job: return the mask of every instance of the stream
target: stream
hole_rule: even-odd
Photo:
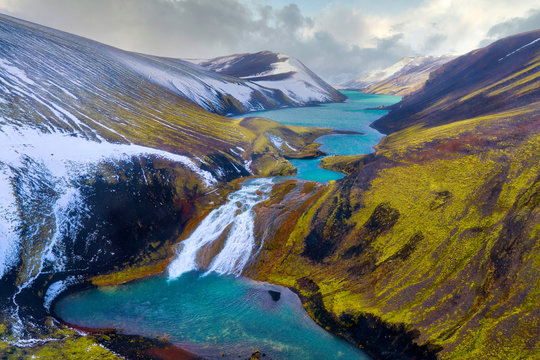
[[[173,343],[208,359],[248,357],[255,350],[261,351],[267,359],[369,359],[361,350],[322,329],[307,315],[298,297],[287,288],[251,280],[240,276],[246,264],[260,249],[254,237],[254,206],[268,198],[273,184],[283,179],[277,178],[261,178],[246,180],[241,189],[230,194],[226,203],[215,209],[202,221],[189,237],[178,245],[177,256],[170,264],[166,274],[122,285],[85,290],[63,296],[56,302],[54,311],[58,317],[69,323],[91,328],[110,328],[122,329],[124,333],[155,337],[166,337]],[[368,95],[352,91],[343,91],[349,98],[347,102],[310,107],[286,109],[253,113],[248,115],[265,117],[290,125],[317,126],[360,132],[364,135],[327,135],[316,140],[322,144],[321,149],[331,156],[370,153],[383,136],[368,125],[387,112],[383,110],[365,110],[395,103],[401,99],[394,96]],[[323,182],[342,178],[342,174],[322,169],[318,165],[320,159],[291,161],[298,169],[297,178]],[[203,253],[212,245],[214,254],[209,258]]]

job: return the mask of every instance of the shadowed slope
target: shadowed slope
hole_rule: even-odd
[[[528,105],[538,100],[540,92],[540,30],[513,36],[500,40],[484,48],[473,51],[450,62],[433,72],[423,88],[413,96],[404,98],[402,102],[391,107],[393,111],[384,117],[374,122],[373,127],[385,133],[389,133],[415,125],[434,126],[498,112]]]
[[[364,76],[345,83],[341,87],[351,89],[357,89],[365,93],[372,94],[382,94],[402,96],[410,94],[422,88],[429,77],[430,73],[436,70],[441,66],[454,58],[455,56],[446,55],[437,57],[430,56],[411,58],[404,58],[387,68],[373,71]]]

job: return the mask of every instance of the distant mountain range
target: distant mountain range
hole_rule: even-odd
[[[386,134],[414,126],[433,127],[473,117],[502,111],[531,104],[538,100],[540,90],[537,65],[539,53],[538,31],[517,35],[500,40],[488,46],[468,53],[442,65],[432,72],[429,79],[422,88],[411,97],[405,97],[402,102],[393,106],[389,114],[373,123],[374,127]]]
[[[372,71],[363,76],[345,83],[340,86],[341,88],[354,89],[358,89],[365,93],[395,95],[401,96],[409,94],[421,88],[428,79],[430,74],[444,64],[456,57],[448,54],[444,56],[437,56],[406,57],[387,68]]]
[[[287,97],[300,104],[307,104],[344,101],[345,96],[328,84],[297,59],[284,54],[279,54],[267,51],[263,51],[256,53],[237,54],[206,60],[190,60],[198,65],[222,74],[236,77],[253,82],[261,86],[281,90]]]

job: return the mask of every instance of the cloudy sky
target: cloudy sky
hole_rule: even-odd
[[[234,53],[268,50],[286,53],[298,58],[324,78],[335,85],[353,78],[366,71],[387,66],[405,56],[455,54],[464,53],[508,35],[540,28],[540,0],[336,0],[332,1],[314,0],[0,0],[0,12],[94,39],[123,49],[179,58],[208,58]]]

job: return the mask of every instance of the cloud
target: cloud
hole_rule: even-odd
[[[528,12],[528,16],[524,17],[516,17],[492,26],[487,33],[487,38],[480,42],[480,46],[484,46],[498,39],[511,35],[530,31],[540,29],[540,10],[535,9]]]
[[[232,53],[268,50],[286,53],[298,58],[324,78],[332,82],[337,83],[358,75],[364,69],[382,64],[387,65],[397,60],[410,50],[401,43],[400,37],[372,38],[373,47],[360,49],[351,39],[339,39],[339,32],[347,32],[347,27],[357,19],[349,16],[349,23],[336,33],[316,26],[313,19],[303,15],[299,7],[293,3],[278,9],[268,6],[248,6],[237,0],[184,0],[180,1],[152,0],[53,0],[45,2],[37,0],[1,0],[0,9],[7,10],[10,14],[113,45],[124,49],[172,57],[189,58],[208,58]],[[354,31],[366,31],[366,25],[362,25]],[[339,18],[334,17],[327,25],[339,22]]]
[[[424,40],[423,45],[423,53],[428,53],[440,47],[439,46],[449,37],[447,35],[440,33],[435,33],[437,34],[430,35]]]
[[[505,0],[438,0],[406,2],[395,0],[380,0],[377,6],[369,6],[369,0],[335,0],[331,2],[307,0],[282,0],[278,2],[265,0],[49,0],[0,0],[0,11],[28,20],[80,35],[128,50],[178,58],[207,58],[235,53],[268,50],[286,53],[298,58],[330,83],[340,83],[375,68],[385,67],[405,56],[461,53],[474,49],[483,38],[503,35],[537,23],[538,10],[527,13],[531,7],[531,0],[514,0],[510,3]]]

